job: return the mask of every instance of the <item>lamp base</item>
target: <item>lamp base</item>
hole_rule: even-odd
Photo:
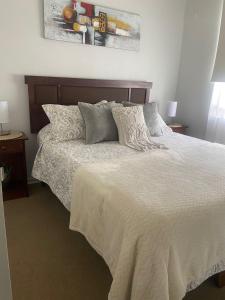
[[[11,134],[10,133],[10,131],[0,131],[0,136],[3,136]]]

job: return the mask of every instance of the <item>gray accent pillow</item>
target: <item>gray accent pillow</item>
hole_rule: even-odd
[[[86,144],[93,144],[105,141],[118,141],[118,132],[117,127],[112,114],[112,107],[121,106],[121,104],[111,103],[106,103],[98,106],[87,103],[78,102],[78,106],[85,123],[85,130]]]
[[[153,103],[148,103],[143,106],[143,110],[146,124],[149,130],[151,136],[161,136],[163,135],[162,122],[164,123],[164,122],[158,112],[158,107],[156,102],[151,102]]]
[[[151,102],[143,105],[143,110],[145,121],[151,136],[156,136],[156,137],[164,135],[168,135],[172,133],[172,131],[166,124],[158,112],[158,106],[156,102]],[[125,101],[121,103],[125,106],[123,107],[128,107],[140,105],[140,104]]]

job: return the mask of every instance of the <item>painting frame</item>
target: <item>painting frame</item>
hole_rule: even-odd
[[[59,41],[71,42],[82,45],[89,45],[133,51],[138,52],[140,49],[141,25],[141,18],[139,14],[90,3],[89,2],[74,0],[44,0],[44,38]]]

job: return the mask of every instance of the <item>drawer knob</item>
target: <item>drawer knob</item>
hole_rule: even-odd
[[[6,149],[6,147],[5,146],[1,146],[1,150],[5,151]]]

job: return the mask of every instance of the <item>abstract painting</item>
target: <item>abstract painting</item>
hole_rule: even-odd
[[[140,43],[140,16],[137,14],[127,12],[113,9],[75,0],[44,0],[44,11],[45,33],[45,38],[90,45],[123,49],[138,51]]]

